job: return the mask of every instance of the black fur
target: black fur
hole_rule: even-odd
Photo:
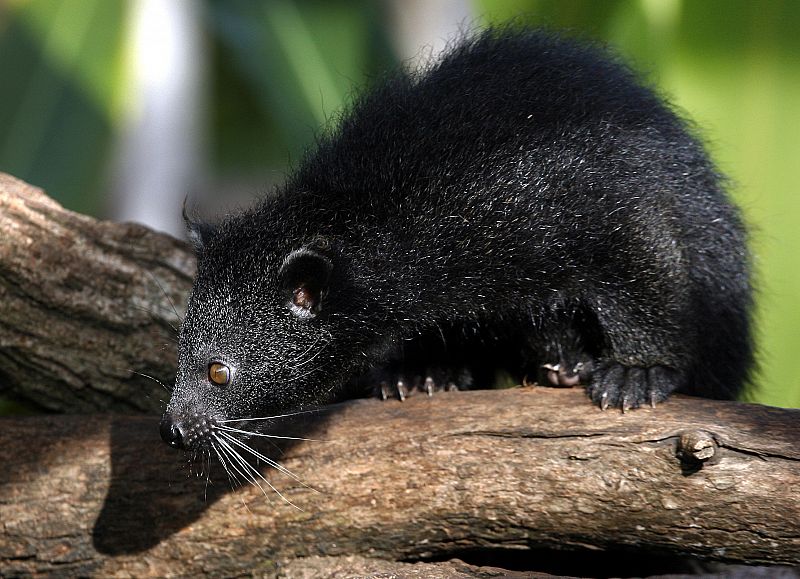
[[[489,31],[462,43],[439,63],[421,73],[394,77],[358,100],[333,132],[324,136],[276,195],[213,228],[194,227],[201,260],[180,338],[180,374],[167,414],[177,420],[196,412],[217,419],[256,416],[329,401],[352,377],[387,361],[406,340],[448,341],[448,351],[470,347],[507,354],[526,349],[531,366],[547,363],[570,369],[581,362],[589,396],[598,404],[629,408],[661,400],[674,390],[714,398],[733,398],[745,384],[751,363],[749,260],[741,218],[724,194],[724,182],[685,123],[629,70],[604,51],[544,31]],[[207,367],[211,360],[222,360],[234,370],[231,383],[222,387],[208,382]]]

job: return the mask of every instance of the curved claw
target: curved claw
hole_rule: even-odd
[[[389,387],[388,383],[384,381],[379,384],[379,390],[380,398],[384,401],[388,399],[389,395]]]
[[[678,370],[664,366],[653,366],[649,367],[629,366],[614,362],[605,361],[594,368],[587,391],[593,401],[604,410],[611,406],[619,407],[623,413],[649,404],[653,408],[681,385],[682,375]]]
[[[396,384],[396,388],[399,399],[401,402],[405,400],[408,394],[408,390],[403,380],[398,380]]]

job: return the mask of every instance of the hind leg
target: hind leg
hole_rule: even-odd
[[[621,305],[605,302],[594,307],[579,306],[568,313],[555,313],[531,340],[539,357],[538,379],[540,384],[565,387],[583,385],[592,401],[603,409],[619,406],[623,411],[646,405],[654,406],[685,382],[681,355],[684,347],[676,335],[684,335],[684,343],[692,338],[685,332],[672,331],[680,324],[670,323],[658,325],[646,324],[648,317]]]
[[[661,318],[655,322],[647,315],[648,309],[634,310],[629,303],[624,305],[606,301],[597,308],[597,318],[604,337],[604,349],[595,361],[587,387],[587,392],[591,399],[603,409],[610,407],[619,407],[624,411],[646,405],[654,406],[665,399],[674,391],[684,386],[687,380],[688,348],[695,338],[689,328],[682,327],[677,314],[669,315],[670,308],[664,307],[660,309]]]

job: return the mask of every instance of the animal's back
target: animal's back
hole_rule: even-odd
[[[684,377],[674,380],[681,389],[714,397],[730,397],[742,387],[752,360],[749,324],[750,290],[744,230],[736,209],[727,201],[719,177],[696,138],[669,107],[624,66],[599,49],[543,32],[491,31],[463,44],[426,72],[394,78],[360,100],[290,182],[289,189],[319,191],[324,197],[320,205],[363,241],[387,239],[387,253],[397,259],[388,269],[402,269],[418,293],[398,292],[393,300],[405,302],[417,328],[465,317],[486,317],[519,325],[541,317],[583,317],[577,325],[600,326],[601,343],[587,346],[597,356],[616,347],[624,352],[620,361],[630,366],[681,366]],[[406,243],[402,257],[391,246]],[[533,349],[543,349],[535,336]]]

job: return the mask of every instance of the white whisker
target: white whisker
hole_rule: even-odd
[[[261,420],[269,420],[305,414],[313,413],[322,411],[320,409],[311,409],[284,414],[264,417],[245,418],[237,419],[231,419],[221,420],[217,421],[218,424],[222,424],[226,423],[235,422],[256,421]]]
[[[254,468],[246,462],[236,450],[231,447],[228,443],[223,440],[216,438],[220,444],[221,448],[225,450],[231,460],[231,467],[252,484],[256,485],[262,492],[267,499],[271,501],[271,499],[264,489],[250,472]],[[240,466],[246,470],[243,471]]]
[[[331,343],[329,339],[316,353],[309,358],[293,366],[287,365],[286,367],[290,369],[295,370],[307,364],[314,359]],[[303,360],[303,357],[307,355],[317,344],[321,340],[323,336],[321,334],[301,355],[296,358],[299,360]]]
[[[149,271],[147,271],[151,278],[156,284],[167,299],[170,305],[173,312],[178,319],[182,324],[183,318],[178,312],[173,301],[169,295],[164,289],[162,285],[156,277]],[[175,327],[169,324],[176,333],[178,332],[178,328]]]
[[[232,490],[234,490],[234,479],[236,484],[240,486],[239,481],[233,477],[222,454],[215,441],[213,438],[210,442],[211,446],[215,453],[220,463],[223,467],[227,474],[229,481]]]
[[[224,440],[215,435],[216,440],[224,447],[230,451],[231,455],[243,468],[247,468],[252,473],[256,475],[264,482],[284,501],[298,510],[303,511],[303,510],[288,499],[264,477],[260,471],[251,465],[234,449]],[[267,496],[263,488],[251,474],[248,478],[257,485],[262,491]]]
[[[313,374],[317,372],[325,367],[324,364],[315,367],[308,371],[296,376],[292,376],[288,377],[288,381],[297,381],[308,376]]]
[[[143,312],[149,316],[150,320],[157,324],[163,321],[169,326],[173,333],[173,334],[166,336],[171,342],[177,343],[175,336],[179,332],[179,328],[173,325],[167,320],[161,317],[156,315],[153,311],[146,307],[140,306],[131,306],[137,310]]]
[[[270,487],[272,491],[276,493],[280,498],[293,507],[301,511],[303,510],[288,499],[275,487],[267,480],[259,470],[248,462],[234,449],[231,446],[221,439],[217,438],[219,442],[227,447],[237,461],[241,464],[243,468],[247,468],[250,472],[259,478]],[[253,482],[264,492],[264,490],[255,478],[251,474],[250,479]]]
[[[203,468],[206,472],[206,481],[204,489],[204,501],[208,501],[208,494],[207,496],[208,487],[210,483],[211,463],[211,451],[209,448],[205,448],[204,453],[204,464]]]
[[[149,379],[152,380],[162,386],[168,393],[172,391],[162,382],[158,379],[150,375],[131,369],[129,369],[130,372]]]
[[[227,426],[216,426],[220,431],[233,432],[245,434],[251,436],[261,437],[275,439],[294,440],[318,442],[328,442],[321,439],[314,439],[298,437],[284,436],[274,435],[249,431],[248,431]]]
[[[221,435],[234,444],[245,450],[257,458],[265,462],[265,463],[292,478],[307,488],[308,488],[317,492],[321,492],[306,483],[287,468],[276,461],[268,457],[257,451],[245,443],[233,436],[225,432],[220,432]]]
[[[234,484],[240,488],[243,484],[236,475],[231,473],[222,454],[228,452],[220,446],[218,449],[216,444],[215,446],[213,439],[211,443],[215,450],[215,451],[223,466],[228,474],[231,490],[235,492]],[[240,500],[245,509],[250,512],[249,507],[243,497],[240,495]],[[228,456],[228,457],[230,461],[230,456]]]

